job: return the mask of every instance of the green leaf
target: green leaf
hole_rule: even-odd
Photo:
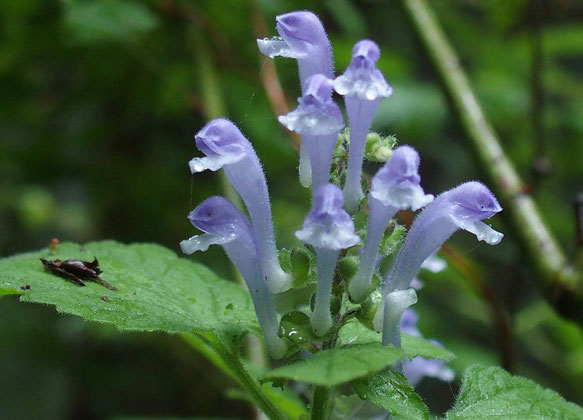
[[[439,359],[448,362],[456,358],[455,354],[446,349],[433,344],[429,341],[420,337],[416,337],[406,334],[402,334],[402,347],[406,354],[411,358],[418,356],[428,359]]]
[[[262,382],[280,379],[288,379],[326,386],[332,386],[347,382],[368,375],[406,358],[405,354],[400,349],[375,343],[368,343],[342,348],[336,348],[319,352],[310,359],[301,361],[269,371],[260,378]]]
[[[506,420],[537,419],[553,419],[574,420],[583,418],[583,408],[567,401],[554,391],[544,388],[525,378],[511,375],[502,369],[495,367],[485,367],[476,365],[468,368],[465,372],[462,381],[461,389],[454,407],[446,415],[446,419],[483,419],[502,418]]]
[[[126,245],[112,241],[92,242],[82,246],[71,243],[62,243],[55,252],[46,249],[0,260],[0,294],[16,291],[22,295],[20,301],[55,305],[58,311],[80,316],[87,320],[110,323],[123,330],[163,331],[170,333],[187,333],[208,331],[226,333],[230,335],[248,332],[259,333],[252,303],[248,293],[234,283],[221,279],[205,267],[183,258],[179,258],[171,251],[161,246],[150,244],[136,244]],[[65,279],[44,271],[39,258],[54,259],[78,259],[91,261],[94,257],[98,258],[102,271],[101,278],[116,287],[119,291],[111,291],[93,281],[87,281],[84,288]],[[30,290],[21,290],[24,285],[30,285]]]
[[[429,415],[429,411],[427,407],[403,374],[389,369],[385,369],[367,378],[359,379],[352,382],[352,385],[360,398],[367,400],[383,408],[392,414],[407,419],[427,419]]]
[[[423,338],[415,337],[402,333],[402,349],[409,358],[420,356],[429,359],[437,359],[446,361],[450,361],[456,358],[455,354],[446,349],[437,346]],[[339,335],[339,340],[342,345],[346,345],[362,343],[381,343],[382,334],[367,328],[359,322],[354,321],[346,323],[341,329]]]
[[[85,43],[90,43],[108,40],[126,41],[131,40],[140,34],[148,32],[156,28],[159,23],[158,18],[142,3],[120,0],[98,0],[89,2],[76,0],[62,0],[65,11],[65,24],[73,34],[78,42]]]

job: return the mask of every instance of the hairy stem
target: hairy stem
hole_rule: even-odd
[[[486,120],[457,57],[425,0],[401,0],[407,16],[426,50],[431,61],[449,98],[452,108],[473,148],[475,154],[505,209],[505,214],[521,247],[530,261],[534,272],[533,278],[548,300],[561,315],[583,323],[583,295],[582,276],[569,265],[563,251],[559,246],[541,216],[532,198],[525,194],[524,185],[512,164],[502,149],[496,134]]]

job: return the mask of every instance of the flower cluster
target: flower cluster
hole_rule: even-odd
[[[322,340],[340,327],[344,318],[339,316],[333,298],[363,312],[370,308],[373,294],[380,295],[369,326],[383,332],[382,344],[400,347],[402,331],[414,335],[421,335],[416,327],[416,314],[409,307],[417,302],[416,276],[420,269],[455,231],[462,228],[489,244],[498,244],[503,235],[482,222],[502,210],[487,186],[472,180],[435,197],[425,193],[420,184],[418,153],[408,145],[394,148],[384,164],[372,178],[368,191],[362,191],[363,163],[367,138],[379,101],[390,96],[392,89],[376,66],[380,53],[376,43],[363,39],[353,47],[351,63],[343,74],[334,78],[332,52],[329,41],[320,20],[312,12],[300,11],[278,16],[276,27],[280,37],[258,40],[259,51],[271,58],[278,56],[295,58],[298,63],[302,93],[296,109],[278,119],[285,127],[302,135],[299,172],[301,185],[312,188],[312,207],[296,236],[315,256],[316,286],[311,308],[309,299],[300,309],[308,313],[315,340]],[[273,298],[293,287],[293,272],[286,272],[281,267],[275,242],[267,184],[258,158],[251,144],[230,120],[214,119],[195,135],[196,146],[205,156],[190,160],[191,172],[224,170],[226,177],[240,195],[246,207],[249,219],[223,197],[211,197],[198,206],[189,216],[191,223],[203,233],[181,243],[182,251],[188,254],[206,250],[210,244],[220,244],[247,283],[270,355],[278,359],[297,349],[290,341],[280,335],[278,315]],[[420,211],[384,276],[379,267],[379,256],[388,226],[399,210]],[[403,371],[414,384],[427,375],[450,381],[454,374],[440,362],[415,359],[402,365]],[[332,165],[340,134],[349,141],[346,165]],[[359,261],[350,276],[341,276],[338,261],[346,254]],[[364,239],[355,230],[354,214],[369,211]],[[349,129],[345,131],[342,113],[333,100],[334,91],[344,97]],[[337,170],[333,179],[338,185],[330,182],[332,166]]]

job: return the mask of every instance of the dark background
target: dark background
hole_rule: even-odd
[[[186,162],[197,154],[192,137],[210,117],[222,112],[236,122],[254,145],[267,173],[272,200],[278,246],[290,246],[308,208],[309,193],[297,184],[297,157],[291,137],[278,125],[261,79],[266,58],[259,56],[255,42],[264,25],[269,36],[274,35],[275,14],[308,7],[321,17],[333,44],[337,75],[348,64],[353,43],[367,36],[381,46],[379,66],[396,93],[382,103],[373,127],[419,149],[424,190],[435,194],[470,179],[485,179],[428,61],[397,1],[328,0],[322,2],[249,0],[156,1],[0,0],[0,256],[46,247],[52,237],[79,242],[109,238],[125,242],[157,242],[178,251],[178,242],[196,233],[185,217],[198,202],[221,191],[220,179],[210,172],[191,177]],[[555,235],[571,257],[576,254],[573,202],[583,186],[583,5],[575,0],[455,1],[430,2],[461,59],[483,108]],[[227,399],[224,390],[236,386],[177,337],[160,334],[121,334],[111,327],[85,323],[76,318],[57,314],[54,308],[19,304],[14,296],[0,300],[0,417],[10,419],[92,419],[134,415],[185,416],[249,416],[253,413],[245,403]],[[498,364],[553,388],[572,401],[583,404],[583,335],[579,327],[558,317],[539,294],[518,245],[502,217],[496,217],[492,225],[507,234],[500,246],[490,247],[461,232],[449,243],[449,270],[438,275],[425,275],[425,287],[419,294],[420,327],[426,336],[437,338],[459,355],[452,365],[458,375],[471,363]],[[427,379],[419,389],[436,413],[446,411],[457,388]],[[295,61],[276,59],[278,75],[291,106],[300,92]],[[192,258],[209,265],[226,278],[233,275],[219,247]],[[502,332],[489,315],[492,308],[508,320],[509,329]],[[454,269],[459,262],[472,266],[474,275]],[[495,299],[484,299],[484,287]]]

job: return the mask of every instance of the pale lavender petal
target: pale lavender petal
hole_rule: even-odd
[[[313,330],[317,335],[322,336],[328,332],[332,324],[330,309],[331,288],[337,259],[341,249],[350,247],[359,242],[360,238],[354,231],[354,224],[352,220],[342,207],[343,203],[342,193],[338,187],[333,184],[326,184],[318,189],[314,198],[312,209],[305,219],[302,230],[296,231],[296,236],[302,241],[311,245],[316,249],[318,278],[315,306],[311,321]]]
[[[181,247],[185,253],[189,254],[199,250],[206,250],[210,244],[220,244],[243,277],[251,294],[258,320],[264,334],[268,350],[274,358],[281,358],[287,350],[287,345],[278,335],[278,323],[271,296],[269,292],[265,277],[262,272],[259,262],[255,238],[251,225],[246,217],[227,200],[219,195],[206,200],[197,207],[188,217],[193,226],[206,233],[181,242]],[[205,238],[204,246],[201,246],[201,238]]]
[[[418,385],[424,377],[433,377],[445,382],[451,382],[455,377],[455,373],[453,370],[446,366],[445,362],[441,360],[431,359],[425,359],[421,357],[416,357],[409,361],[404,361],[402,367],[403,373],[407,378],[410,384],[414,386]]]
[[[384,280],[383,288],[384,294],[391,290],[406,289],[419,270],[423,262],[433,253],[456,231],[461,228],[467,229],[473,233],[477,233],[478,239],[487,239],[489,243],[494,244],[499,242],[502,234],[489,232],[475,222],[489,218],[502,210],[494,195],[481,183],[473,181],[465,183],[440,195],[421,212],[412,225],[406,238]]]
[[[341,191],[334,184],[326,184],[320,187],[316,193],[312,209],[305,219],[303,226],[301,230],[296,231],[296,237],[302,241],[315,247],[320,248],[338,250],[351,247],[359,242],[360,238],[354,231],[354,224],[351,218],[342,207],[343,201]]]
[[[392,88],[389,86],[381,72],[376,67],[376,63],[379,59],[380,53],[378,46],[373,41],[367,40],[362,40],[355,45],[352,54],[352,59],[350,64],[345,73],[337,78],[334,83],[335,90],[340,94],[346,96],[354,96],[362,100],[371,101],[380,98],[389,97],[392,93]]]
[[[298,99],[299,105],[296,109],[288,114],[279,117],[279,121],[290,130],[295,131],[302,135],[302,152],[307,151],[309,156],[312,178],[312,192],[314,196],[319,187],[328,182],[332,158],[339,132],[344,126],[341,111],[331,99],[332,81],[321,74],[318,74],[310,77],[306,83],[303,96]],[[302,163],[300,159],[300,180],[307,177],[302,172]]]
[[[402,146],[395,149],[390,158],[373,178],[369,200],[369,217],[367,229],[367,234],[358,270],[349,285],[349,291],[351,298],[354,302],[361,302],[366,298],[371,281],[375,266],[375,260],[381,240],[390,220],[398,210],[412,209],[416,210],[433,200],[433,195],[425,195],[423,190],[420,186],[420,177],[418,173],[419,163],[419,157],[416,151],[408,146]]]
[[[392,92],[381,73],[375,67],[380,54],[378,47],[373,41],[363,40],[356,44],[353,50],[351,63],[343,75],[339,76],[334,82],[335,90],[345,96],[346,107],[349,120],[350,132],[349,159],[344,192],[346,207],[350,212],[356,211],[360,202],[364,197],[361,187],[361,179],[364,150],[367,135],[380,99],[389,96]]]
[[[260,162],[251,144],[231,121],[222,118],[213,120],[206,125],[195,137],[197,147],[203,152],[210,161],[223,159],[227,157],[233,157],[222,166],[229,181],[241,196],[248,210],[257,242],[259,257],[263,272],[267,277],[270,290],[275,293],[285,290],[291,286],[290,278],[280,267],[274,236],[270,204],[266,181]]]

